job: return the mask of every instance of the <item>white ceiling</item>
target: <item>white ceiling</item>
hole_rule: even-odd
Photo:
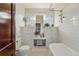
[[[69,4],[65,3],[56,3],[52,4],[52,7],[50,7],[56,10],[61,10],[67,7]]]
[[[53,8],[57,10],[60,10],[69,5],[70,4],[64,3],[54,3],[53,2],[52,7],[51,4],[52,3],[23,3],[22,5],[26,8],[50,8],[50,5],[51,7],[52,8]]]
[[[28,3],[24,4],[25,3],[21,4],[27,8],[49,8],[50,3]]]

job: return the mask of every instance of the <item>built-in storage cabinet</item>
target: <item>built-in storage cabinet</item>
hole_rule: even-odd
[[[13,20],[14,22],[13,15],[13,9],[12,11],[13,7],[13,4],[9,4],[11,3],[7,4],[9,3],[3,4],[5,3],[1,3],[0,6],[0,56],[10,56],[15,55],[15,46],[14,35],[13,31],[14,27],[13,29],[14,24]]]

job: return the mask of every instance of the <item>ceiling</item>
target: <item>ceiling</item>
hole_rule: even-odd
[[[26,8],[49,8],[57,10],[60,10],[69,5],[70,4],[64,3],[23,3],[22,5]]]
[[[28,3],[24,4],[25,3],[21,4],[27,8],[49,8],[50,3]]]
[[[65,8],[70,4],[66,3],[55,3],[53,4],[52,4],[51,8],[55,9],[56,10],[61,10]]]

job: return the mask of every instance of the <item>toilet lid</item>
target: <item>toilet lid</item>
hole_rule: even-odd
[[[26,45],[24,46],[22,46],[18,49],[23,50],[27,50],[31,47]]]

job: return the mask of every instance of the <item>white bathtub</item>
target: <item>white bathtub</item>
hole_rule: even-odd
[[[62,43],[53,43],[49,45],[49,48],[52,54],[52,55],[57,56],[78,56],[77,52],[74,51],[74,50],[67,46]]]

